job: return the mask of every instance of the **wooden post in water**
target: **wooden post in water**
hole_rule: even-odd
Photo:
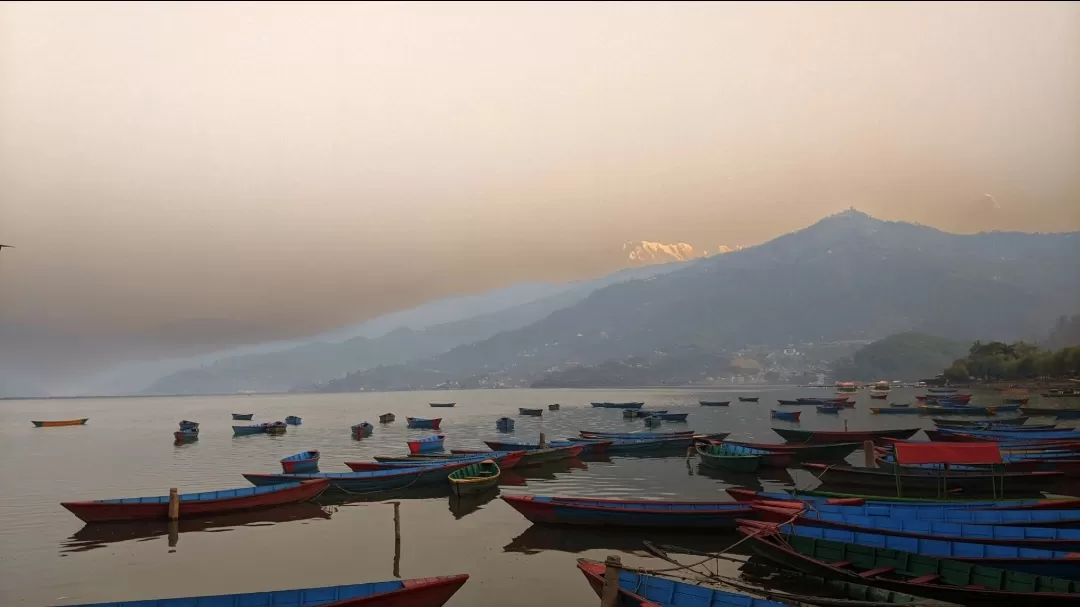
[[[393,501],[394,515],[395,552],[393,567],[393,576],[400,578],[401,541],[400,524],[400,501]]]
[[[539,436],[539,448],[543,449],[547,446],[546,440],[545,433],[541,432]]]
[[[179,517],[179,497],[177,488],[170,488],[169,492],[168,511],[168,516],[170,520],[177,520]]]
[[[873,440],[867,440],[863,442],[864,458],[864,465],[869,468],[873,468],[876,467],[874,444]]]
[[[175,548],[178,542],[179,530],[179,520],[170,520],[168,524],[168,546],[171,548]]]
[[[616,607],[618,601],[619,579],[621,567],[621,557],[614,555],[609,555],[605,561],[606,569],[605,567],[604,584],[601,596],[601,607]]]

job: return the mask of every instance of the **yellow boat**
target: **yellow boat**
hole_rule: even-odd
[[[85,425],[89,418],[83,418],[81,419],[49,421],[32,421],[35,427],[47,427],[68,426]]]

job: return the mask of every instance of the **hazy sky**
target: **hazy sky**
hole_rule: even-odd
[[[525,280],[564,280],[596,276],[619,267],[623,240],[686,241],[699,248],[756,243],[851,205],[882,218],[916,221],[952,230],[1080,230],[1080,4],[994,3],[934,4],[488,4],[206,3],[0,4],[0,242],[18,246],[0,255],[0,323],[95,335],[129,336],[192,319],[226,319],[257,338],[294,336],[347,323],[444,295],[472,292]]]

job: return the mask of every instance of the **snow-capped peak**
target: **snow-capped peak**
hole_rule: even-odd
[[[674,262],[681,262],[711,256],[710,252],[706,250],[696,251],[692,245],[685,243],[667,244],[649,241],[628,241],[623,244],[622,248],[623,252],[627,253],[629,262],[641,265]],[[741,245],[731,246],[719,245],[715,254],[723,254],[737,251],[747,248]]]

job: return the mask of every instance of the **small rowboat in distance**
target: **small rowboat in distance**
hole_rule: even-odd
[[[743,397],[741,396],[737,398],[741,402],[758,402],[758,401],[760,397]]]
[[[833,405],[817,405],[816,408],[819,413],[832,414],[839,414],[842,407]]]
[[[231,415],[233,420],[252,420],[254,415],[253,413],[232,413]]]
[[[540,417],[543,413],[543,409],[525,408],[519,408],[519,414],[525,416],[533,416]]]
[[[245,435],[260,434],[266,433],[266,429],[264,424],[253,424],[255,425],[241,426],[232,426],[233,431],[235,436]]]
[[[410,453],[418,453],[430,451],[439,451],[443,450],[443,442],[446,435],[437,435],[416,440],[407,441]]]
[[[199,430],[195,427],[190,429],[185,429],[174,432],[174,440],[178,442],[191,441],[198,440],[199,436]]]
[[[328,488],[330,482],[324,478],[265,487],[236,489],[186,494],[180,495],[179,518],[187,518],[301,502],[314,498]],[[62,506],[87,523],[168,518],[169,496],[114,499],[80,502],[63,502]]]
[[[773,419],[778,419],[782,420],[798,422],[802,411],[783,411],[771,410],[770,414]]]
[[[725,407],[730,405],[730,401],[699,401],[700,406],[723,406]],[[742,399],[740,396],[740,402]]]
[[[393,413],[387,413],[379,415],[379,423],[389,423],[395,421],[396,417]]]
[[[497,464],[489,459],[465,467],[454,472],[449,476],[452,492],[459,496],[470,495],[480,493],[497,485],[501,472]]]
[[[628,409],[641,408],[644,404],[644,402],[624,402],[620,403],[606,402],[591,402],[592,407],[601,408],[611,408]]]
[[[200,423],[196,422],[187,420],[183,420],[179,423],[179,427],[181,430],[194,429],[198,429]]]
[[[366,421],[359,424],[354,425],[350,428],[353,435],[358,438],[362,438],[371,435],[374,429],[373,425]]]
[[[656,412],[649,417],[655,417],[664,421],[679,422],[685,422],[689,414],[687,413],[678,413]]]
[[[317,450],[311,450],[287,457],[280,461],[284,473],[295,473],[318,472],[318,464],[320,457],[320,452]]]
[[[238,606],[267,607],[273,605],[313,607],[391,607],[407,605],[411,607],[442,607],[468,579],[468,575],[463,575],[397,580],[327,587],[191,597],[154,600],[145,600],[76,605],[70,607],[149,607],[153,605]]]
[[[36,427],[48,427],[71,426],[85,425],[89,418],[81,418],[83,419],[47,421],[32,421],[32,424]]]
[[[514,430],[515,421],[511,418],[505,417],[500,417],[496,422],[496,426],[497,430],[504,432],[510,432]]]
[[[535,496],[511,496],[505,495],[501,498],[533,523],[544,523],[599,526],[650,527],[674,529],[730,529],[734,527],[737,519],[753,517],[750,505],[731,502],[684,502],[674,501]]]
[[[442,418],[431,419],[407,417],[407,427],[415,429],[439,429],[442,419]]]
[[[551,411],[555,411],[560,410],[560,404],[556,403],[548,405],[548,409]]]
[[[293,425],[301,425],[302,421],[301,417],[295,416],[287,416],[285,419],[286,424]]]
[[[451,402],[449,403],[429,403],[429,407],[440,408],[449,408],[454,407],[457,403]]]

